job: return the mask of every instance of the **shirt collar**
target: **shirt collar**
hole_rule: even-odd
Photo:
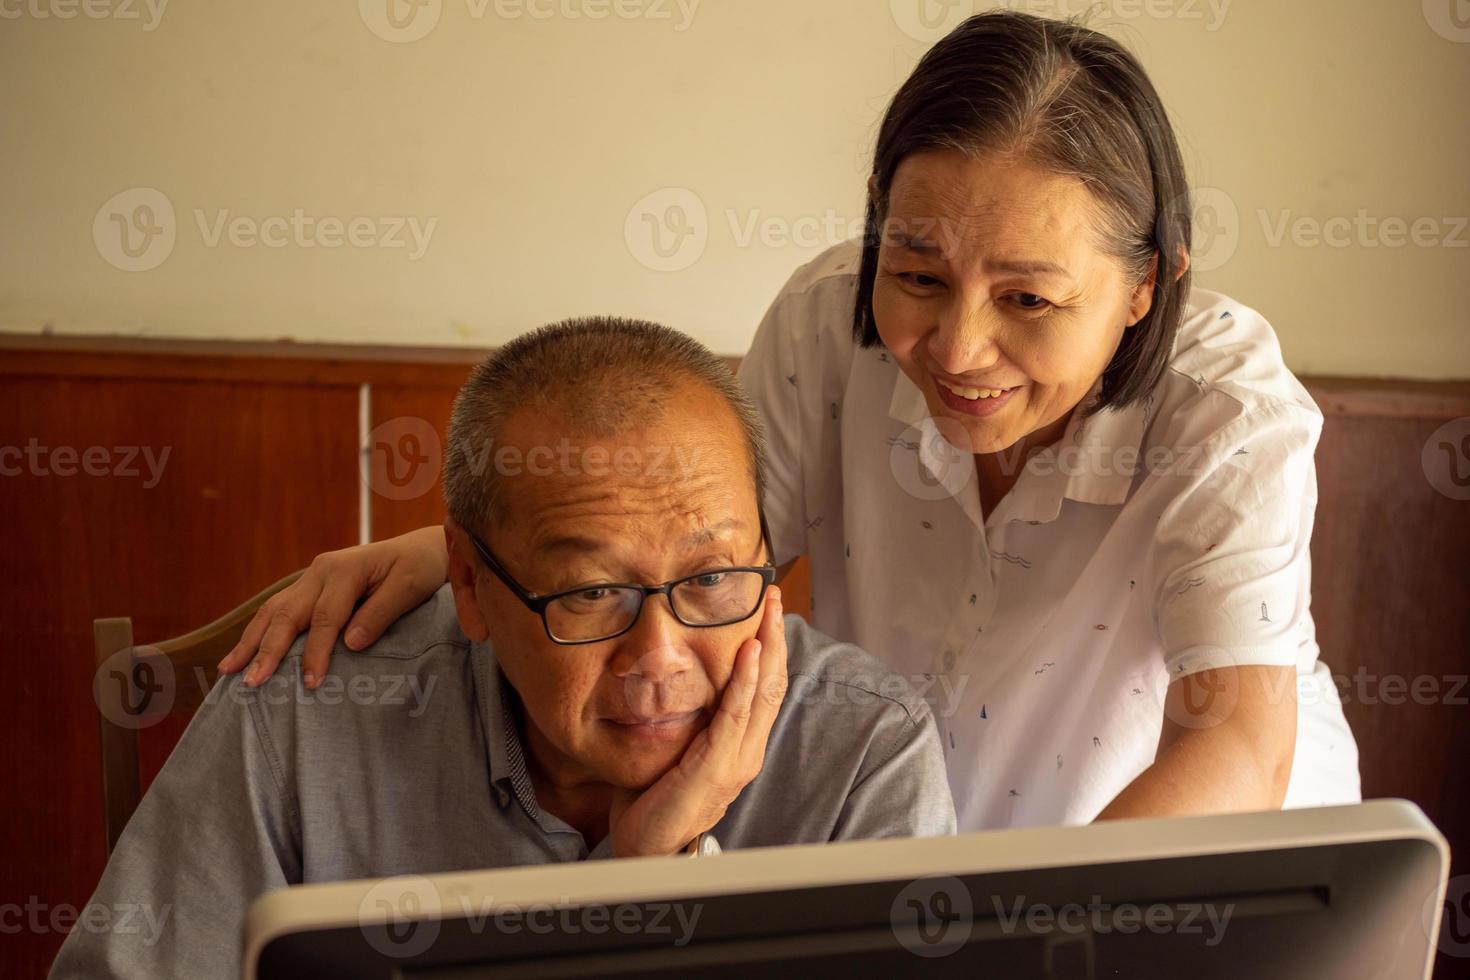
[[[499,669],[492,645],[488,640],[472,645],[470,654],[480,716],[485,742],[491,782],[498,804],[504,809],[513,795],[533,819],[539,819],[540,812],[530,780],[518,731],[510,686]]]
[[[1064,480],[1063,496],[1077,502],[1108,505],[1122,504],[1126,501],[1136,474],[1142,469],[1139,457],[1146,421],[1146,406],[1140,402],[1120,410],[1104,409],[1084,418],[1085,412],[1101,398],[1102,381],[1099,377],[1073,413],[1062,438],[1038,455],[1038,460],[1047,459]]]
[[[471,646],[471,661],[480,718],[484,735],[491,785],[498,804],[503,810],[514,799],[544,834],[571,834],[582,840],[578,832],[553,814],[540,808],[529,775],[518,727],[514,690],[498,667],[492,644],[487,640]],[[586,842],[582,841],[583,857],[594,859],[613,857],[612,837],[610,833],[588,851]]]
[[[1063,498],[1090,504],[1118,505],[1126,502],[1135,474],[1142,469],[1141,446],[1148,419],[1147,402],[1136,403],[1121,410],[1105,409],[1084,419],[1085,410],[1101,396],[1102,380],[1100,376],[1074,411],[1061,438],[1028,461],[1026,470],[999,509],[1010,520],[1050,522],[1058,516]],[[923,393],[895,363],[892,368],[896,378],[889,411],[890,417],[927,433],[934,428]],[[945,482],[952,477],[954,460],[931,448],[932,439],[922,439],[918,458],[932,477]]]

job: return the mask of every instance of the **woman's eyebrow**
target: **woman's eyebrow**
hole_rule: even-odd
[[[899,233],[890,233],[889,241],[895,247],[927,256],[931,255],[943,257],[943,250],[940,245],[920,235],[914,235]]]
[[[989,269],[1023,275],[1050,275],[1072,279],[1071,274],[1063,267],[1051,262],[1040,260],[1027,261],[1023,260],[996,260],[984,262]]]

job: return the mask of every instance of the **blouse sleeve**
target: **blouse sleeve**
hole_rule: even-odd
[[[803,465],[803,415],[801,403],[801,374],[796,363],[791,305],[785,292],[776,298],[758,329],[750,349],[740,366],[739,377],[763,418],[767,450],[766,488],[763,501],[776,564],[783,564],[806,552]]]
[[[1179,490],[1162,513],[1151,556],[1156,622],[1171,680],[1209,669],[1248,665],[1297,665],[1301,650],[1310,648],[1310,542],[1317,496],[1314,457],[1322,422],[1320,414],[1300,406],[1276,403],[1239,418],[1209,438],[1191,461],[1186,455],[1175,459],[1168,479],[1179,481]]]

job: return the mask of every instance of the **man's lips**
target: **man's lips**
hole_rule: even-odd
[[[601,719],[616,730],[623,733],[648,737],[668,737],[681,734],[704,716],[704,710],[700,708],[685,712],[645,716],[628,715]]]

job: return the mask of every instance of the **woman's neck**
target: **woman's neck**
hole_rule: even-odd
[[[975,459],[982,514],[989,515],[994,511],[1019,480],[1028,459],[1037,451],[1058,442],[1062,438],[1076,407],[1054,422],[1027,435],[1013,445],[997,453],[975,454]]]

